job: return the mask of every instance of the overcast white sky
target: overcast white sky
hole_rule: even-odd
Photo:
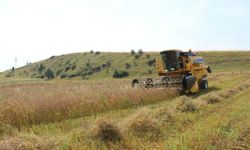
[[[243,50],[250,49],[250,0],[0,0],[0,71],[6,70],[14,66],[15,57],[17,57],[19,67],[29,61],[33,62],[56,55],[67,53],[88,51],[92,49],[97,51],[129,51],[132,49],[142,49],[146,51],[169,49],[171,48],[186,49],[190,48],[194,49],[211,50],[239,49]]]

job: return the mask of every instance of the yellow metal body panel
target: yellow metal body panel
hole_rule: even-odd
[[[156,62],[155,63],[157,71],[159,76],[165,74],[165,71],[162,60],[160,59],[156,59]]]
[[[190,91],[191,93],[195,93],[199,91],[199,85],[197,81],[196,81],[194,85],[192,87]]]

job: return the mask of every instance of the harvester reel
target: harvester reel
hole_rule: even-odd
[[[154,86],[153,79],[151,78],[147,78],[146,81],[145,88],[153,87]]]
[[[184,77],[180,76],[176,77],[178,78],[170,78],[166,76],[162,76],[159,78],[151,78],[137,79],[133,79],[131,83],[131,85],[134,89],[134,87],[151,88],[160,88],[158,89],[167,88],[176,89],[180,89],[182,84],[182,78]]]
[[[168,83],[170,79],[168,77],[164,76],[163,75],[160,79],[163,86],[163,87],[167,88],[165,87],[168,87]]]
[[[139,85],[139,80],[137,79],[133,79],[131,83],[131,85],[134,89],[134,87]]]

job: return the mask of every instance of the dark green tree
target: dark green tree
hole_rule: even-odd
[[[15,67],[13,66],[12,68],[12,72],[14,72],[15,71]]]
[[[42,72],[45,68],[46,67],[42,64],[40,64],[37,69],[39,73],[43,73]]]
[[[152,59],[152,58],[148,60],[147,63],[149,66],[153,66],[155,63],[155,59]]]
[[[44,74],[46,78],[47,77],[49,79],[53,79],[54,77],[54,73],[51,69],[47,69]]]
[[[135,54],[134,57],[135,59],[139,59],[140,57],[140,55],[139,54]]]
[[[135,55],[136,51],[135,53],[135,49],[134,51],[132,48],[130,52],[132,56]]]
[[[143,54],[143,50],[141,49],[139,49],[138,52],[139,55],[142,55]]]
[[[100,53],[101,52],[97,51],[96,50],[95,55],[99,55]]]
[[[115,69],[113,74],[113,78],[121,78],[129,76],[129,73],[125,71],[119,70],[121,71],[119,71]]]

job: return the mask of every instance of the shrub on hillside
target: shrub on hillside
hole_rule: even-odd
[[[120,131],[117,126],[115,126],[113,122],[107,118],[100,118],[96,120],[93,126],[90,131],[93,138],[95,138],[105,142],[113,142],[120,141],[122,139],[122,135],[121,135]]]
[[[147,62],[147,63],[149,66],[153,66],[155,63],[155,59],[149,59]]]
[[[142,49],[139,49],[138,52],[139,55],[142,55],[144,53]]]
[[[101,66],[104,70],[108,65],[104,63],[104,64],[101,65]]]
[[[102,68],[100,67],[102,66],[96,66],[92,69],[94,69],[94,72],[100,72]]]
[[[52,59],[56,57],[57,56],[53,56],[49,57],[49,59]]]
[[[72,68],[68,65],[64,67],[65,72],[66,72],[68,71]]]
[[[86,67],[88,68],[84,68],[81,74],[83,76],[91,75],[94,74],[95,71],[94,68],[90,67]]]
[[[88,67],[92,66],[91,65],[89,61],[86,63],[87,68]]]
[[[48,79],[53,79],[54,77],[54,73],[51,69],[47,69],[44,74],[44,76]]]
[[[131,52],[130,52],[132,56],[136,54],[135,50],[131,49]]]
[[[59,77],[62,78],[67,78],[69,76],[67,74],[63,74]]]
[[[11,72],[15,72],[15,67],[13,66],[11,70],[13,71]]]
[[[42,72],[45,68],[46,67],[42,64],[41,64],[37,66],[37,70],[39,73],[43,73]]]
[[[100,53],[101,52],[97,51],[96,50],[95,55],[99,55]]]
[[[126,71],[119,70],[121,71],[115,70],[113,74],[113,78],[121,78],[129,76],[129,73]]]
[[[135,54],[134,57],[135,59],[139,59],[140,57],[140,55],[139,54]]]
[[[75,65],[77,64],[72,64],[71,66],[71,70],[75,70],[77,66]]]

